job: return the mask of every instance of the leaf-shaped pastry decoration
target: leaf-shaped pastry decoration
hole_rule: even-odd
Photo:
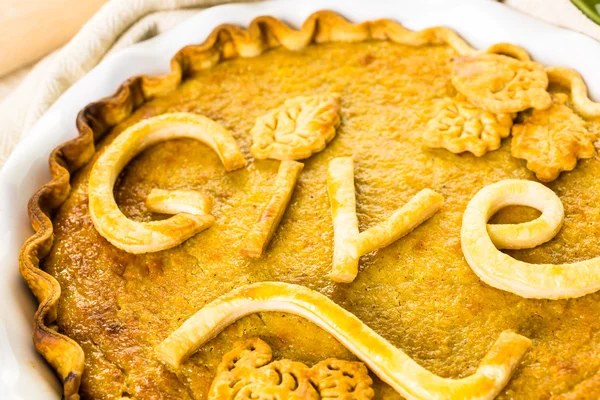
[[[536,173],[538,179],[545,182],[555,180],[562,171],[569,171],[575,168],[578,160],[592,157],[596,151],[593,144],[596,136],[587,129],[586,122],[573,111],[566,103],[567,95],[557,95],[553,97],[554,103],[548,110],[535,110],[529,115],[524,117],[523,122],[514,126],[512,132],[511,154],[515,157],[527,160],[527,168]]]
[[[476,56],[457,57],[453,60],[452,83],[458,92],[466,96],[469,102],[495,114],[519,112],[528,108],[543,109],[550,107],[552,100],[546,90],[548,83],[548,77],[542,65],[532,61],[523,61],[499,54],[480,54]]]
[[[282,106],[257,119],[255,125],[251,131],[253,142],[251,149],[253,156],[258,159],[298,160],[307,158],[325,148],[328,142],[332,140],[340,123],[339,95],[335,94],[313,96],[302,96],[287,100]]]
[[[372,399],[375,393],[371,387],[372,381],[363,363],[332,359],[322,361],[310,368],[304,364],[285,359],[272,362],[272,349],[263,341],[257,337],[243,341],[237,342],[232,350],[225,354],[217,369],[217,373],[209,391],[209,400],[276,399],[348,399]]]
[[[444,98],[435,104],[433,117],[426,126],[423,138],[427,146],[434,148],[445,148],[454,153],[461,153],[467,151],[479,157],[490,151],[498,149],[501,144],[501,139],[509,137],[512,124],[512,115],[508,113],[495,114],[473,105],[460,96],[452,98]]]

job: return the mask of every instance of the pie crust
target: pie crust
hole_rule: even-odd
[[[172,59],[170,73],[160,76],[136,76],[125,81],[114,95],[89,105],[80,112],[76,122],[79,136],[55,149],[50,156],[51,181],[40,188],[31,199],[28,206],[32,226],[36,232],[24,244],[19,257],[20,272],[39,302],[33,325],[33,340],[36,348],[56,371],[64,387],[64,398],[71,400],[77,400],[84,364],[84,353],[79,344],[56,330],[57,306],[62,291],[56,279],[39,268],[40,261],[48,255],[53,243],[53,227],[50,215],[68,198],[70,191],[70,176],[92,160],[96,152],[96,145],[110,129],[126,119],[141,105],[153,98],[170,93],[188,76],[209,69],[222,61],[242,57],[255,57],[270,49],[282,46],[290,50],[300,50],[314,43],[341,42],[359,42],[369,40],[386,40],[410,46],[422,46],[430,44],[448,44],[462,57],[498,58],[500,54],[528,63],[530,58],[522,48],[508,44],[499,44],[482,51],[474,49],[450,29],[439,27],[413,32],[390,20],[381,20],[352,24],[333,12],[321,11],[310,16],[299,30],[294,30],[281,21],[271,17],[259,17],[252,22],[247,30],[231,25],[222,25],[215,29],[203,44],[182,48]],[[529,345],[528,340],[512,333],[501,335],[490,356],[484,360],[477,379],[498,379],[504,383],[509,374],[497,363],[509,356],[511,369]],[[546,71],[550,83],[557,82],[570,88],[573,107],[585,117],[600,117],[600,105],[589,99],[585,83],[575,71],[549,66]],[[478,99],[466,88],[466,95],[494,112],[513,112],[526,106],[520,103],[507,109],[499,109],[494,99]],[[549,107],[551,103],[537,91],[530,96],[525,96],[527,104],[542,109]],[[573,389],[574,396],[587,393],[591,385],[597,385],[598,375],[594,375]],[[189,204],[189,193],[169,193],[175,199],[185,199],[185,205]],[[207,210],[206,198],[194,197],[197,208]],[[511,347],[513,353],[507,355],[498,350],[515,341],[520,345]],[[155,192],[150,201],[160,208],[162,192]],[[416,365],[409,373],[424,373],[420,366]],[[486,378],[488,368],[493,368],[494,374]],[[306,289],[299,288],[290,295],[297,295]],[[537,74],[538,70],[536,66],[530,68]],[[535,86],[545,87],[543,81]],[[451,385],[459,385],[458,380]],[[492,391],[499,390],[495,385]]]

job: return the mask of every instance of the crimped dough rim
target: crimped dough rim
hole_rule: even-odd
[[[35,232],[24,244],[19,255],[19,271],[39,302],[39,306],[34,316],[33,339],[36,348],[56,371],[63,385],[65,400],[77,400],[84,364],[84,352],[75,341],[53,329],[57,316],[57,306],[61,291],[59,281],[39,268],[40,260],[47,256],[53,244],[53,226],[50,216],[70,195],[70,175],[89,162],[95,154],[95,145],[111,128],[130,116],[133,111],[150,99],[170,93],[188,76],[195,72],[213,67],[221,61],[239,57],[255,57],[270,49],[283,46],[291,50],[298,50],[315,43],[338,42],[359,42],[369,40],[386,40],[414,46],[445,43],[451,46],[461,55],[475,54],[479,52],[465,42],[456,32],[444,27],[432,27],[413,33],[395,21],[384,19],[353,24],[334,12],[324,10],[313,13],[297,31],[275,17],[264,16],[254,19],[246,29],[230,24],[219,25],[202,44],[183,47],[171,60],[171,73],[157,76],[143,75],[130,78],[121,85],[115,94],[90,104],[79,112],[76,121],[79,136],[62,144],[52,151],[49,162],[52,180],[41,187],[29,201],[28,208],[31,224]],[[574,103],[578,111],[587,116],[600,116],[600,103],[593,102],[587,95],[587,87],[578,73],[569,69],[549,67],[549,78],[570,86]],[[530,60],[526,50],[514,45],[501,43],[491,46],[483,52],[505,54],[521,60]]]

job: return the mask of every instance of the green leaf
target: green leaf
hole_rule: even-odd
[[[573,4],[579,8],[585,15],[598,24],[600,24],[600,0],[571,0]]]

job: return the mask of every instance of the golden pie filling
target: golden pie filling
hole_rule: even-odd
[[[40,267],[58,280],[61,290],[56,328],[82,346],[86,362],[79,392],[83,398],[129,398],[216,399],[253,398],[250,390],[231,391],[238,382],[264,390],[265,398],[289,398],[269,380],[284,368],[296,374],[297,398],[323,398],[339,394],[324,381],[346,382],[350,398],[402,399],[374,362],[369,377],[352,344],[375,335],[369,351],[400,351],[430,373],[414,373],[434,385],[480,374],[484,387],[494,363],[507,356],[512,366],[499,388],[498,399],[567,399],[600,397],[600,294],[593,264],[568,270],[567,264],[600,257],[600,164],[593,144],[600,133],[600,118],[577,110],[566,82],[551,82],[540,64],[494,54],[464,57],[448,44],[409,46],[385,41],[315,44],[299,50],[272,49],[257,57],[228,60],[187,77],[175,90],[141,105],[98,145],[95,158],[71,177],[71,194],[53,216],[54,244]],[[287,305],[245,314],[231,306],[226,312],[242,314],[185,350],[185,355],[170,363],[162,342],[205,306],[234,290],[264,281],[292,284],[272,287],[307,293],[299,316]],[[130,141],[127,155],[115,154],[110,144],[135,136],[140,121],[168,113],[196,113],[215,122],[180,126],[175,140],[149,140],[141,147]],[[506,180],[543,180],[560,201],[548,194],[555,214],[541,218],[534,200],[503,202],[505,191],[497,195],[497,204],[481,203],[483,187]],[[487,250],[494,260],[521,260],[519,276],[489,264],[477,242],[489,216],[491,224],[521,224],[524,230],[546,229],[544,238],[510,238],[517,231],[488,225]],[[98,233],[103,220],[124,222],[140,239]],[[541,281],[526,278],[528,264],[546,264],[560,279]],[[348,315],[345,325],[330,329],[316,317],[321,302],[333,319]],[[218,130],[218,139],[197,139],[194,132],[216,122],[232,134]],[[122,169],[118,177],[93,169],[96,162]],[[477,221],[481,229],[473,233],[463,226],[463,213],[467,222]],[[185,236],[167,218],[187,221]],[[562,280],[578,287],[569,292],[555,290]],[[507,343],[513,354],[497,355],[494,349]],[[151,229],[170,226],[166,240]],[[276,300],[299,307],[294,296]],[[515,289],[512,281],[538,286]],[[418,388],[404,393],[419,398]],[[96,196],[96,180],[105,191]],[[418,220],[406,219],[414,208]],[[535,186],[531,196],[545,191]],[[114,200],[109,192],[114,180]]]

